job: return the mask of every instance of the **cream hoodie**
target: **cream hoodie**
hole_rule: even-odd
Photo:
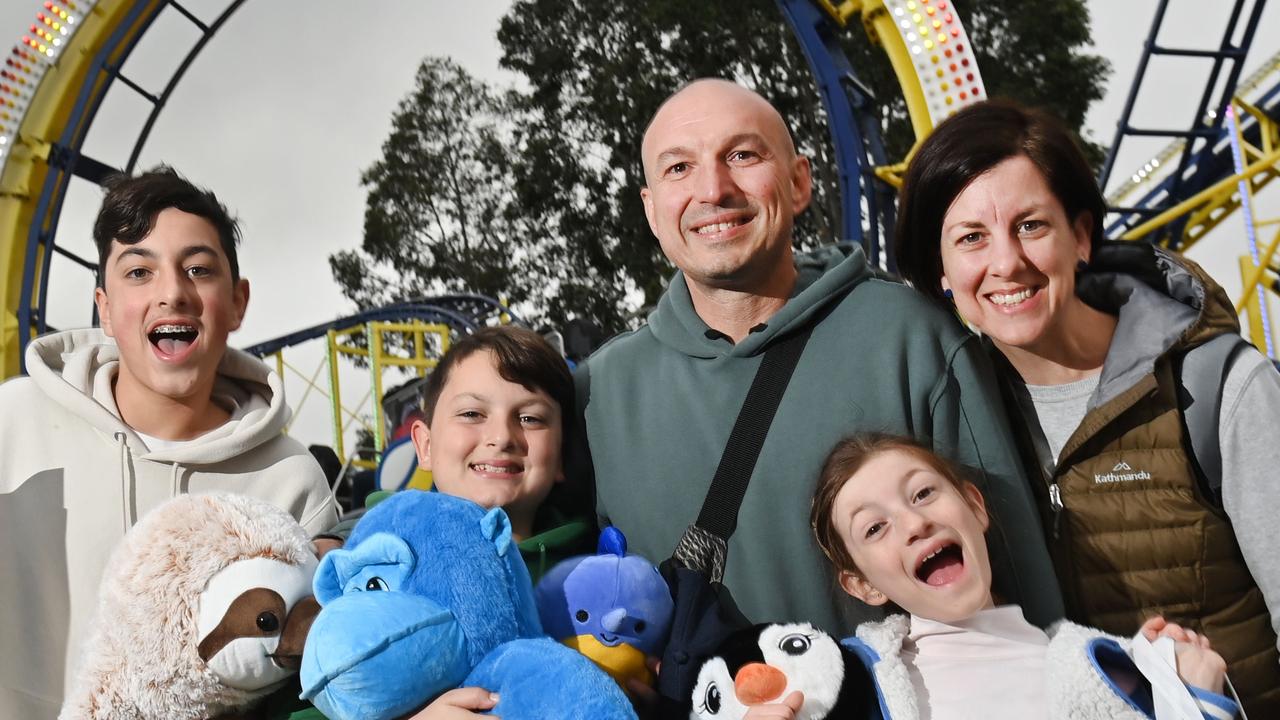
[[[0,719],[56,718],[93,613],[102,571],[112,549],[139,517],[162,502],[181,493],[230,492],[259,498],[285,509],[312,534],[336,522],[330,492],[320,467],[302,446],[282,433],[291,412],[284,402],[281,379],[262,362],[238,350],[228,349],[219,367],[213,397],[234,415],[225,425],[179,447],[154,452],[120,419],[111,389],[120,358],[117,347],[97,329],[62,332],[38,338],[28,346],[25,357],[29,375],[0,384]]]

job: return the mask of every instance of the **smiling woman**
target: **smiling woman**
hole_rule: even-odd
[[[1146,615],[1159,610],[1215,639],[1248,712],[1268,716],[1280,714],[1280,668],[1276,632],[1280,627],[1280,565],[1274,557],[1270,518],[1255,509],[1280,504],[1280,489],[1271,480],[1280,447],[1253,442],[1253,431],[1280,422],[1280,377],[1263,356],[1238,338],[1239,324],[1224,292],[1196,264],[1151,245],[1104,242],[1101,223],[1106,208],[1091,171],[1073,139],[1054,118],[1007,102],[988,102],[966,109],[944,123],[922,144],[904,179],[896,241],[900,270],[916,289],[953,309],[985,336],[1040,508],[1070,618],[1119,634],[1132,634]],[[1188,434],[1185,413],[1195,403],[1222,409],[1208,418],[1217,446],[1206,447]],[[1208,367],[1209,381],[1186,382],[1183,367]],[[1221,456],[1220,474],[1204,472],[1213,465],[1206,452]]]

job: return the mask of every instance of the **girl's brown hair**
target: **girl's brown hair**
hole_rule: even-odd
[[[852,476],[874,457],[889,451],[905,452],[922,460],[953,484],[960,491],[968,480],[959,465],[939,455],[916,439],[884,433],[861,433],[840,440],[829,454],[821,471],[811,506],[810,521],[819,546],[838,572],[859,573],[858,569],[837,530],[832,514],[836,497]]]

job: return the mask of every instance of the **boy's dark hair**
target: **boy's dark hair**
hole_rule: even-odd
[[[113,240],[125,245],[132,245],[145,239],[153,230],[157,215],[165,209],[174,208],[205,219],[215,228],[223,251],[228,260],[233,285],[240,279],[236,246],[241,238],[237,222],[213,193],[195,186],[167,165],[161,165],[135,176],[120,174],[110,178],[103,184],[107,191],[93,227],[93,236],[98,252],[98,286],[103,288],[106,268]]]
[[[427,426],[431,425],[435,408],[441,393],[453,370],[459,363],[477,352],[490,351],[495,358],[499,375],[507,381],[518,384],[532,391],[545,392],[559,405],[563,424],[567,425],[574,410],[574,393],[573,380],[565,360],[542,336],[532,330],[512,325],[479,328],[452,345],[429,376],[423,392],[422,406]]]
[[[839,535],[832,517],[832,512],[837,495],[854,474],[868,462],[883,453],[896,450],[910,454],[925,462],[960,490],[968,480],[961,466],[939,455],[918,440],[908,437],[883,433],[861,433],[843,439],[836,444],[825,461],[816,486],[811,507],[810,522],[819,546],[838,572],[861,573]]]
[[[969,106],[941,123],[919,148],[909,165],[900,193],[894,241],[895,258],[899,273],[921,292],[942,305],[949,305],[942,292],[941,232],[943,220],[953,201],[973,180],[1006,159],[1024,155],[1037,167],[1072,223],[1084,212],[1091,214],[1091,241],[1095,249],[1102,240],[1106,205],[1095,176],[1071,132],[1050,114],[1005,100],[992,100]]]

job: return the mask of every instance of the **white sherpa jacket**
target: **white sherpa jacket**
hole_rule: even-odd
[[[1045,662],[1048,717],[1055,720],[1149,720],[1151,716],[1122,693],[1100,668],[1097,659],[1099,655],[1127,651],[1129,641],[1066,621],[1060,621],[1047,630],[1050,637]],[[842,641],[871,672],[877,688],[880,716],[885,720],[919,720],[921,714],[907,668],[901,657],[901,649],[909,631],[909,618],[904,615],[894,615],[883,621],[859,625],[855,636]],[[1214,694],[1212,703],[1232,706],[1225,716],[1234,715],[1234,703]],[[1197,697],[1205,697],[1213,694],[1201,693]]]
[[[322,469],[302,446],[282,433],[290,415],[279,377],[260,360],[229,348],[220,365],[214,396],[238,418],[192,442],[170,450],[152,452],[119,417],[112,391],[119,360],[118,348],[100,330],[66,331],[38,338],[28,346],[25,358],[29,375],[0,384],[0,718],[56,718],[92,614],[103,569],[112,550],[125,533],[146,511],[181,493],[230,492],[259,498],[286,510],[312,534],[337,520]]]

